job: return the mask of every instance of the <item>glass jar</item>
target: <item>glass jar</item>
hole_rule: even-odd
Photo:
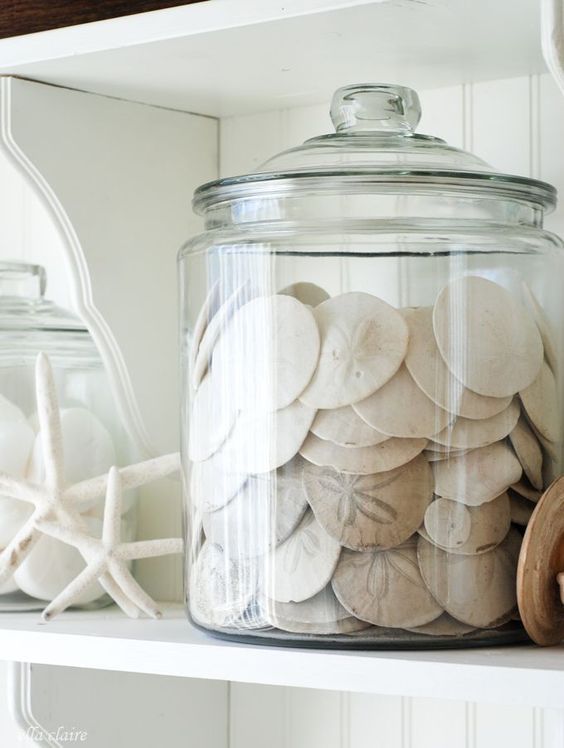
[[[13,262],[0,262],[0,443],[0,470],[36,482],[43,480],[43,458],[37,425],[35,387],[35,362],[39,351],[48,354],[53,370],[61,414],[66,480],[71,484],[105,473],[113,465],[128,463],[132,449],[131,443],[120,423],[102,362],[90,334],[78,318],[44,298],[46,276],[43,267]],[[85,566],[77,550],[51,537],[42,536],[8,581],[0,589],[0,611],[42,608],[61,591]],[[0,497],[0,551],[5,547],[32,513],[32,505],[7,497]],[[85,510],[84,515],[90,532],[101,536],[103,502],[102,498]],[[81,607],[95,607],[110,601],[97,583],[88,588],[77,603]],[[122,519],[124,535],[132,537],[135,531],[135,514],[130,496]]]
[[[356,85],[337,90],[330,109],[336,133],[315,138],[270,160],[257,173],[217,181],[198,188],[193,206],[205,218],[205,231],[183,247],[179,257],[182,310],[184,409],[183,459],[188,489],[188,612],[194,624],[222,636],[344,647],[406,647],[465,646],[519,641],[526,638],[517,607],[516,573],[524,531],[538,499],[561,468],[560,392],[561,348],[555,331],[564,317],[562,241],[542,228],[544,214],[555,206],[555,189],[536,180],[497,173],[475,156],[414,132],[421,114],[416,92],[388,85]]]

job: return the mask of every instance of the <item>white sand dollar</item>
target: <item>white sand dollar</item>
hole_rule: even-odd
[[[302,400],[312,407],[328,409],[348,405],[363,399],[383,385],[395,374],[405,357],[408,335],[407,325],[398,311],[383,301],[367,293],[346,293],[323,302],[313,310],[321,336],[321,350],[317,367],[310,383],[301,396]]]
[[[199,348],[205,331],[217,308],[219,300],[220,281],[216,280],[208,292],[200,310],[196,318],[192,335],[190,346],[189,363],[190,371],[194,371],[196,361]]]
[[[382,433],[395,437],[416,438],[430,437],[443,430],[452,419],[452,415],[438,406],[420,389],[413,379],[405,365],[402,365],[393,377],[369,397],[353,405],[354,409],[364,421]]]
[[[543,489],[543,480],[542,471],[543,457],[541,448],[535,435],[529,426],[525,418],[522,415],[515,427],[509,435],[511,443],[527,477],[531,483],[533,487],[539,490]]]
[[[242,616],[256,593],[258,578],[256,566],[252,561],[235,560],[227,557],[220,546],[206,541],[200,550],[198,555],[191,567],[189,605],[190,613],[197,623],[218,627],[231,626]]]
[[[235,422],[237,412],[228,381],[221,379],[212,369],[204,377],[194,396],[190,421],[188,455],[191,460],[198,461],[207,459],[223,444]]]
[[[454,449],[449,451],[441,452],[426,449],[423,454],[425,455],[427,459],[430,463],[442,461],[452,459],[467,454],[472,450],[468,449]]]
[[[541,337],[534,321],[524,306],[514,299],[510,293],[498,284],[478,276],[465,276],[451,282],[438,294],[433,313],[433,324],[438,347],[449,368],[465,386],[481,395],[495,397],[505,397],[517,393],[530,385],[538,374],[543,358],[543,347]]]
[[[433,493],[433,476],[429,465],[423,456],[418,456],[408,464],[390,471],[369,475],[355,475],[340,473],[332,468],[306,465],[303,480],[308,499],[316,517],[325,530],[345,547],[361,551],[377,547],[386,548],[399,545],[410,537],[420,525]]]
[[[452,522],[453,526],[450,532],[445,524],[441,525],[436,522],[437,516],[425,516],[425,527],[420,529],[420,534],[444,550],[465,555],[476,555],[492,550],[504,540],[510,528],[511,522],[510,503],[508,494],[504,493],[491,501],[475,507],[468,507],[460,503],[439,498],[430,506],[439,505],[438,513],[443,512]],[[464,521],[464,530],[460,529]]]
[[[213,366],[224,379],[230,382],[235,403],[238,408],[263,412],[277,410],[288,406],[299,397],[310,380],[318,362],[320,341],[317,324],[310,309],[292,297],[283,295],[256,297],[236,311],[217,343],[213,356]]]
[[[306,511],[308,504],[302,480],[303,463],[300,457],[274,472],[257,476],[251,476],[236,496],[224,508],[203,514],[203,527],[208,540],[222,547],[227,556],[237,559],[262,555],[272,548],[287,539],[296,528]]]
[[[374,446],[387,440],[389,436],[379,432],[367,424],[355,411],[352,406],[345,406],[331,410],[319,410],[311,427],[311,431],[320,438],[345,447],[359,447]]]
[[[504,441],[474,450],[465,455],[432,464],[435,480],[435,493],[441,497],[459,501],[470,506],[477,506],[492,500],[505,491],[512,484],[520,480],[522,473],[521,465],[510,447]]]
[[[342,472],[364,475],[386,471],[407,464],[424,450],[426,443],[426,439],[401,439],[391,438],[380,444],[369,447],[343,447],[321,439],[310,433],[307,437],[300,450],[300,454],[307,460],[315,465],[332,467]]]
[[[33,507],[28,503],[13,499],[9,497],[0,496],[0,548],[6,547],[33,512]]]
[[[421,308],[407,309],[402,312],[409,328],[409,342],[406,357],[406,366],[415,382],[432,401],[449,412],[466,418],[475,419],[489,418],[505,409],[511,401],[511,397],[499,398],[485,397],[469,390],[450,372],[442,357],[436,342],[433,326],[433,310],[430,306]]]
[[[248,474],[236,472],[237,465],[232,462],[221,450],[205,461],[193,463],[191,467],[190,484],[190,498],[192,505],[202,511],[215,511],[226,505],[236,495],[248,478]]]
[[[35,433],[29,424],[24,420],[15,420],[13,421],[0,421],[0,470],[16,477],[23,477],[26,472],[34,444],[35,438]]]
[[[26,421],[26,417],[22,410],[17,405],[7,398],[0,394],[0,423],[9,423]]]
[[[485,419],[477,420],[460,417],[452,424],[433,436],[434,442],[457,449],[472,449],[489,445],[506,437],[515,427],[518,421],[520,413],[519,401],[515,398],[506,409],[500,413]]]
[[[334,572],[341,550],[339,543],[329,535],[317,521],[312,512],[307,512],[294,533],[283,543],[271,552],[267,559],[267,569],[265,577],[263,591],[266,596],[281,602],[300,602],[314,596],[328,584]]]
[[[427,586],[434,597],[452,617],[468,625],[478,628],[489,628],[509,621],[516,605],[516,578],[517,564],[521,542],[521,535],[516,531],[511,529],[506,539],[494,549],[479,555],[464,555],[446,552],[421,537],[418,544],[418,556],[421,573]]]
[[[531,311],[540,333],[543,344],[545,360],[555,374],[558,369],[558,360],[557,347],[552,329],[549,321],[541,305],[526,282],[522,281],[522,287],[525,300]]]
[[[460,622],[453,618],[448,613],[444,613],[435,620],[422,626],[407,628],[410,632],[436,637],[458,637],[463,636],[475,630],[474,627]]]
[[[548,441],[553,443],[559,441],[561,433],[560,424],[560,413],[558,407],[558,397],[555,377],[547,363],[543,362],[540,370],[534,381],[526,388],[520,391],[521,401],[528,417],[538,433]]]
[[[444,610],[432,596],[422,578],[417,559],[416,542],[411,539],[395,549],[360,552],[343,549],[332,583],[336,596],[341,603],[351,614],[360,619],[379,626],[404,628],[408,626],[420,626],[435,620]]]
[[[266,473],[288,462],[297,454],[305,439],[315,416],[315,411],[297,400],[290,405],[278,411],[263,413],[240,413],[235,425],[222,450],[223,459],[239,473]]]
[[[279,294],[292,296],[304,304],[313,307],[315,307],[330,298],[329,294],[322,288],[316,284],[309,282],[298,282],[290,285],[278,292]]]

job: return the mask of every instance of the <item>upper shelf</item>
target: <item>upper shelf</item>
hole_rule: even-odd
[[[217,116],[285,108],[327,101],[335,87],[354,81],[375,80],[401,83],[422,89],[440,87],[463,82],[514,77],[544,71],[540,38],[540,2],[534,0],[330,0],[223,0],[211,1],[9,39],[0,41],[0,72],[141,102]]]
[[[35,663],[175,676],[395,695],[440,698],[561,708],[564,703],[564,647],[544,649],[532,646],[466,650],[402,652],[397,651],[365,652],[268,647],[219,641],[193,628],[186,620],[180,606],[169,606],[164,621],[128,620],[115,608],[91,612],[68,612],[48,625],[38,624],[38,613],[4,614],[0,615],[0,659]]]

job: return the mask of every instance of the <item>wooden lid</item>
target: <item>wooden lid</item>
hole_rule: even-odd
[[[564,475],[553,482],[538,502],[527,526],[520,554],[517,577],[517,593],[519,609],[523,623],[531,639],[540,645],[553,645],[561,642],[564,638],[564,554]]]

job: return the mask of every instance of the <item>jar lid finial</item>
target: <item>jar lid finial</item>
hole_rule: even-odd
[[[357,132],[355,131],[408,133],[414,131],[418,124],[421,116],[421,110],[419,98],[416,92],[409,88],[397,85],[381,84],[355,84],[338,89],[333,96],[330,110],[331,118],[337,132]]]

